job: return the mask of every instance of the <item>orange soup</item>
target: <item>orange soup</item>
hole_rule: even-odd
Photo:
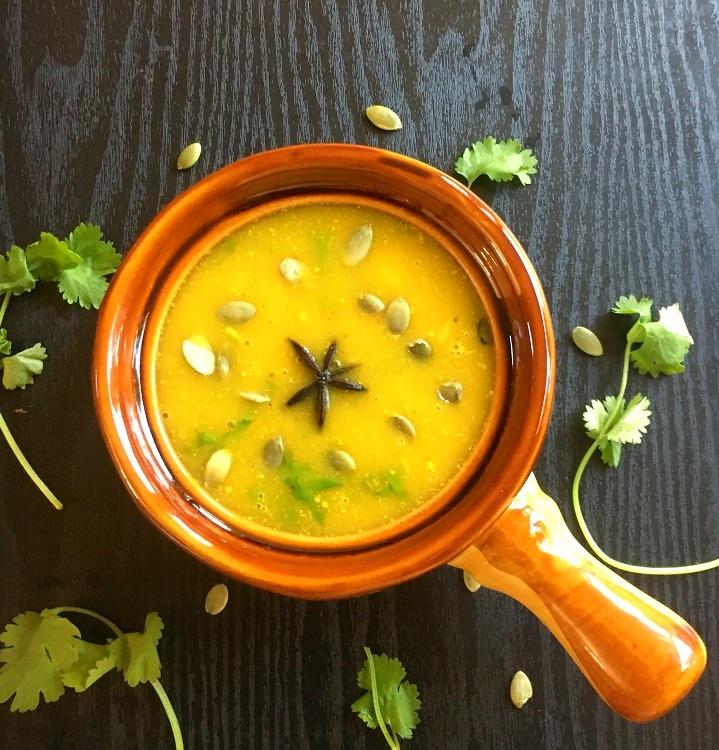
[[[446,250],[419,228],[380,210],[363,206],[317,203],[278,210],[242,227],[221,241],[190,270],[177,292],[164,320],[155,366],[155,380],[163,427],[179,462],[220,504],[249,522],[294,535],[335,537],[376,530],[417,510],[453,479],[482,434],[494,388],[495,353],[481,301],[470,279]]]

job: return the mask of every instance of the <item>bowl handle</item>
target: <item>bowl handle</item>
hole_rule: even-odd
[[[589,554],[570,533],[555,502],[542,491],[531,474],[528,480],[504,513],[478,542],[454,559],[451,564],[467,571],[483,585],[509,595],[529,608],[554,634],[602,698],[618,713],[631,721],[646,722],[656,719],[676,705],[689,691],[704,671],[707,651],[698,634],[679,616],[620,577]]]

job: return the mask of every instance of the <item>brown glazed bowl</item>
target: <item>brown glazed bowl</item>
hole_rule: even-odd
[[[483,201],[451,177],[421,162],[383,150],[344,144],[310,144],[261,153],[229,165],[192,186],[158,214],[123,261],[100,310],[93,367],[95,403],[101,429],[115,465],[138,506],[154,524],[181,547],[221,572],[256,586],[290,596],[315,599],[349,597],[393,586],[447,562],[468,571],[485,586],[504,592],[525,604],[547,625],[607,703],[628,719],[648,722],[669,710],[689,691],[703,671],[706,655],[701,639],[685,621],[599,563],[569,533],[554,502],[541,491],[531,471],[549,422],[554,388],[554,341],[549,311],[537,275],[513,233]],[[426,509],[378,533],[323,544],[262,534],[214,507],[177,464],[158,420],[151,367],[163,313],[184,270],[208,250],[218,233],[271,209],[313,199],[376,204],[432,233],[466,270],[488,310],[497,350],[497,393],[485,438],[448,489],[429,502]]]

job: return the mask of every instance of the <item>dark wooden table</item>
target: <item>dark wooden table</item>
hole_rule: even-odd
[[[4,0],[1,19],[0,232],[3,247],[31,242],[42,228],[62,233],[84,218],[99,224],[125,250],[159,208],[199,177],[246,154],[286,144],[328,140],[373,144],[406,153],[448,170],[466,144],[487,134],[517,137],[537,151],[541,170],[531,188],[479,184],[478,191],[513,227],[544,279],[558,337],[558,387],[554,418],[536,473],[570,518],[569,481],[586,443],[578,419],[585,401],[615,390],[624,325],[606,313],[619,293],[650,294],[662,305],[680,301],[696,340],[685,375],[653,381],[633,374],[630,388],[649,394],[655,416],[643,446],[629,449],[618,471],[592,465],[584,490],[588,521],[607,550],[622,558],[654,564],[706,559],[719,555],[719,377],[719,187],[717,0],[522,0],[385,0],[197,1]],[[45,372],[27,392],[0,393],[0,405],[26,452],[67,505],[61,514],[51,510],[0,443],[0,624],[20,611],[67,603],[96,608],[129,629],[141,627],[146,612],[157,608],[167,622],[161,650],[164,683],[177,708],[188,748],[382,748],[381,736],[370,735],[350,711],[363,643],[399,655],[423,693],[424,707],[412,748],[704,750],[719,745],[718,572],[672,579],[647,577],[636,582],[687,617],[705,637],[710,657],[707,674],[679,708],[651,726],[631,726],[603,706],[552,637],[520,605],[487,590],[470,596],[457,572],[446,567],[395,589],[351,601],[308,604],[231,583],[231,605],[216,619],[203,613],[203,595],[219,576],[182,553],[140,517],[109,462],[94,417],[88,380],[94,315],[70,308],[49,288],[13,302],[7,322],[19,344],[42,340],[50,350]],[[170,736],[159,704],[149,687],[130,690],[113,674],[82,695],[69,694],[32,714],[17,715],[0,706],[1,750],[170,748]],[[595,327],[607,342],[608,356],[590,361],[572,347],[567,334],[577,323]],[[399,133],[378,133],[363,119],[364,106],[377,101],[393,106],[405,123]],[[520,713],[508,703],[508,680],[518,668],[532,676],[536,696]],[[203,143],[202,161],[188,173],[174,171],[176,153],[192,139]]]

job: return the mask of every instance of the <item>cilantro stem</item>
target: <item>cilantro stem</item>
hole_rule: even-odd
[[[707,562],[681,566],[644,566],[625,563],[612,558],[603,551],[593,537],[584,518],[581,508],[579,490],[582,477],[589,461],[597,449],[601,441],[609,430],[621,408],[621,403],[627,386],[631,348],[634,342],[630,332],[624,354],[622,377],[619,390],[614,407],[596,438],[582,458],[579,464],[573,480],[572,489],[572,504],[578,524],[588,545],[595,555],[606,564],[619,570],[630,573],[645,575],[677,575],[704,572],[719,567],[719,559],[712,560]]]
[[[49,610],[55,614],[59,614],[63,612],[70,613],[82,614],[100,621],[118,637],[124,636],[121,629],[111,621],[103,616],[91,610],[79,607],[65,606]]]
[[[9,304],[12,293],[10,292],[6,292],[3,299],[2,303],[0,305],[0,324],[2,324],[7,308]]]
[[[151,680],[150,683],[157,694],[165,710],[168,720],[170,724],[175,744],[176,750],[184,750],[184,745],[180,725],[173,707],[167,694],[159,680]]]
[[[159,680],[150,680],[151,685],[160,699],[167,716],[172,732],[175,743],[176,750],[184,750],[184,744],[178,719],[168,696]],[[73,607],[69,606],[56,608],[49,611],[59,615],[61,612],[82,614],[100,621],[118,637],[122,637],[124,632],[114,623],[107,618],[91,610],[79,607]]]
[[[400,750],[399,741],[394,734],[394,738],[389,734],[380,709],[378,697],[378,693],[375,668],[373,656],[371,650],[365,646],[364,649],[367,657],[370,673],[370,680],[373,705],[378,724],[391,750]]]
[[[61,502],[40,478],[22,452],[14,438],[1,412],[0,414],[0,432],[4,437],[14,455],[26,473],[42,493],[56,509],[60,510],[64,507]],[[2,303],[0,303],[0,326],[2,323],[5,315],[12,295],[12,292],[7,292],[4,296]]]
[[[35,471],[20,449],[11,432],[1,412],[0,415],[0,432],[4,437],[8,445],[23,469],[40,491],[57,510],[63,509],[63,504],[47,486]]]

